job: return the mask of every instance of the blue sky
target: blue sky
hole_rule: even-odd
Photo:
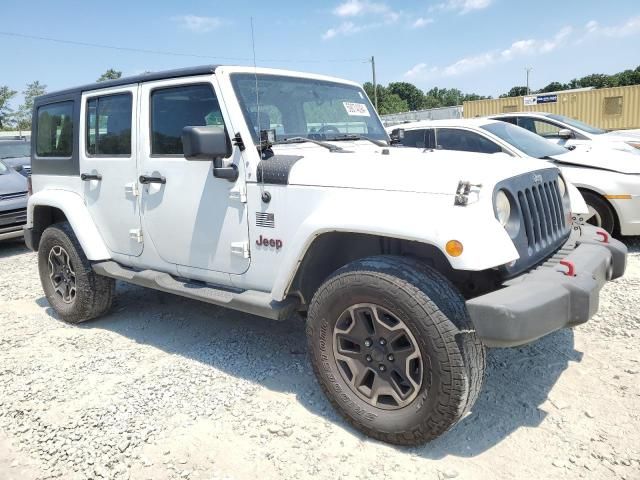
[[[250,16],[254,21],[258,65],[324,73],[361,82],[370,80],[371,70],[366,58],[375,55],[379,83],[407,80],[426,90],[434,86],[459,88],[463,91],[495,96],[525,81],[525,67],[532,66],[531,87],[539,88],[554,80],[565,81],[594,72],[611,73],[640,65],[640,1],[620,0],[605,3],[593,0],[538,0],[534,3],[517,0],[342,0],[318,2],[237,0],[232,3],[214,0],[150,1],[33,0],[29,1],[2,1],[0,31],[88,43],[194,55],[189,57],[87,47],[0,34],[2,49],[0,85],[7,84],[20,92],[28,81],[39,80],[53,90],[94,81],[105,70],[112,67],[129,74],[207,63],[252,64]]]

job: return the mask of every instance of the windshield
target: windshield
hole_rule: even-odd
[[[559,155],[567,153],[567,149],[551,142],[523,128],[504,122],[493,122],[482,126],[481,128],[495,135],[524,153],[529,156],[540,159],[545,157]]]
[[[30,157],[30,143],[22,141],[19,142],[5,141],[0,140],[0,159],[12,158],[21,157]]]
[[[595,134],[597,135],[606,133],[606,131],[589,125],[578,120],[560,115],[554,114],[548,114],[548,118],[556,120],[564,123],[570,126],[591,134]]]
[[[258,143],[259,131],[273,129],[276,133],[276,142],[295,137],[304,137],[320,140],[329,140],[350,135],[365,136],[372,139],[388,141],[388,137],[376,113],[363,90],[356,86],[312,79],[260,74],[233,74],[231,78],[233,86],[240,103],[246,121],[252,132],[254,143]],[[256,96],[256,84],[259,90]],[[259,110],[257,103],[257,96],[259,100]]]

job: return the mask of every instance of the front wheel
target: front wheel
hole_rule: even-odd
[[[356,261],[339,270],[326,281],[315,294],[309,310],[307,333],[313,368],[323,389],[334,406],[354,427],[373,437],[393,444],[412,445],[424,443],[438,437],[461,419],[469,410],[477,398],[483,381],[485,365],[485,352],[470,321],[463,298],[444,276],[427,266],[407,258],[391,256],[378,256]]]
[[[615,218],[613,209],[607,201],[598,195],[589,192],[581,191],[582,194],[591,216],[587,222],[588,223],[601,228],[612,234],[614,233],[615,225]]]
[[[50,305],[64,321],[71,323],[78,323],[98,317],[108,311],[112,304],[115,290],[115,283],[113,279],[97,275],[85,255],[71,227],[67,222],[51,225],[43,232],[38,249],[38,266],[41,283],[46,297]]]

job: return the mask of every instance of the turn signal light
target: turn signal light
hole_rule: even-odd
[[[463,247],[462,243],[456,240],[451,240],[447,242],[446,247],[446,251],[449,255],[453,257],[457,257],[461,255],[463,252]]]

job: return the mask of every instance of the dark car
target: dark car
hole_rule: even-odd
[[[23,234],[23,228],[27,219],[27,179],[8,166],[0,159],[0,240],[21,237]]]
[[[0,138],[0,160],[15,170],[19,172],[24,176],[29,176],[31,171],[30,164],[31,148],[30,139],[26,137],[22,137],[7,139]]]

